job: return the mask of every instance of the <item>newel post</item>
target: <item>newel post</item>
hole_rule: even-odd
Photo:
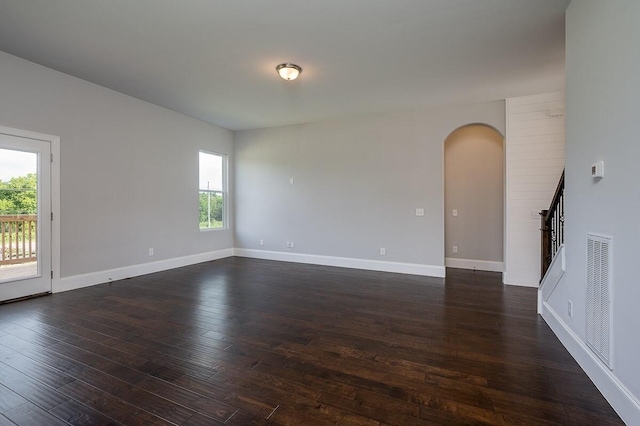
[[[540,280],[541,282],[549,266],[549,255],[551,251],[551,230],[548,224],[547,217],[549,210],[543,210],[540,212],[541,222],[541,273]]]

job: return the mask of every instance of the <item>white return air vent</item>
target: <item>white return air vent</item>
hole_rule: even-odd
[[[612,255],[612,238],[587,234],[587,280],[586,315],[586,343],[609,368],[613,370],[612,359],[612,320],[613,316],[611,267]]]

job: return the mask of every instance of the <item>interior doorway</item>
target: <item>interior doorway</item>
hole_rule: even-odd
[[[1,128],[0,133],[0,302],[52,291],[53,262],[52,239],[52,181],[51,177],[52,151],[52,141],[19,135],[21,131],[11,132]],[[21,132],[25,136],[29,132]]]
[[[504,137],[491,126],[480,124],[470,124],[454,130],[444,142],[445,194],[445,266],[449,267],[502,272],[503,267],[504,216]]]

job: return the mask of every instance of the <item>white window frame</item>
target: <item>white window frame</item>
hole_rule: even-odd
[[[198,153],[198,207],[199,205],[199,201],[200,193],[204,191],[212,193],[222,194],[223,209],[222,210],[222,218],[223,226],[215,228],[200,228],[199,211],[199,206],[198,209],[198,227],[201,232],[228,230],[228,171],[228,155],[221,153],[204,149],[200,149]],[[207,190],[199,188],[200,178],[200,166],[199,162],[201,153],[221,157],[222,161],[222,190]]]

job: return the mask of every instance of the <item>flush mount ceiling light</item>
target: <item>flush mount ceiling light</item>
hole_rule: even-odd
[[[299,66],[291,63],[284,63],[277,66],[276,70],[282,79],[287,80],[295,80],[303,69]]]

